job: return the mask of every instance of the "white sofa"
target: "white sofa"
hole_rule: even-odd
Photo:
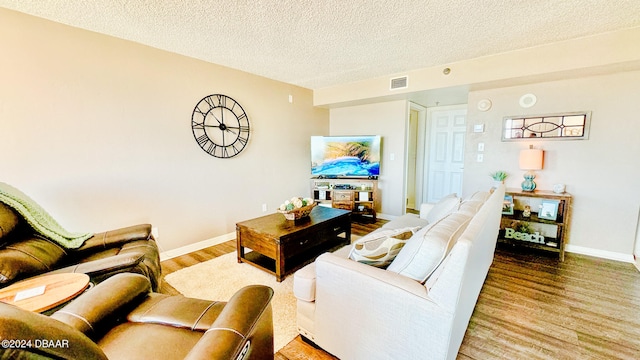
[[[342,360],[361,359],[455,359],[494,255],[504,195],[504,185],[490,193],[474,195],[475,207],[471,200],[464,202],[451,214],[426,226],[426,220],[404,216],[385,224],[386,228],[419,224],[425,226],[409,240],[419,237],[426,239],[425,232],[435,239],[450,236],[450,246],[443,259],[424,283],[392,271],[349,260],[349,247],[335,253],[324,253],[314,262],[294,274],[294,293],[297,299],[297,320],[300,334]],[[394,262],[410,247],[407,242]],[[428,207],[421,208],[421,217],[425,217]]]

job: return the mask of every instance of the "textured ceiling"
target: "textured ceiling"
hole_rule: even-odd
[[[377,77],[554,42],[622,29],[640,26],[640,0],[425,0],[421,1],[311,0],[198,0],[96,0],[92,1],[66,0],[51,1],[33,0],[0,0],[0,6],[81,28],[106,34],[312,89]]]

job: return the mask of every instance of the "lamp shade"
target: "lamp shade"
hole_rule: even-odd
[[[542,169],[543,161],[543,150],[539,149],[533,149],[531,146],[529,149],[521,150],[519,158],[519,165],[520,169],[525,170],[538,170]]]

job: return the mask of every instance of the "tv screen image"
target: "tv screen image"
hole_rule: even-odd
[[[379,176],[380,172],[380,151],[381,138],[378,134],[374,136],[311,136],[311,170],[312,176],[321,177],[364,177]]]

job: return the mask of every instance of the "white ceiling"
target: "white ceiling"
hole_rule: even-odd
[[[81,28],[106,34],[308,88],[314,89],[428,67],[621,29],[640,26],[640,0],[425,0],[421,1],[401,0],[380,1],[354,0],[184,0],[63,0],[53,1],[31,0],[0,0],[0,6]]]

